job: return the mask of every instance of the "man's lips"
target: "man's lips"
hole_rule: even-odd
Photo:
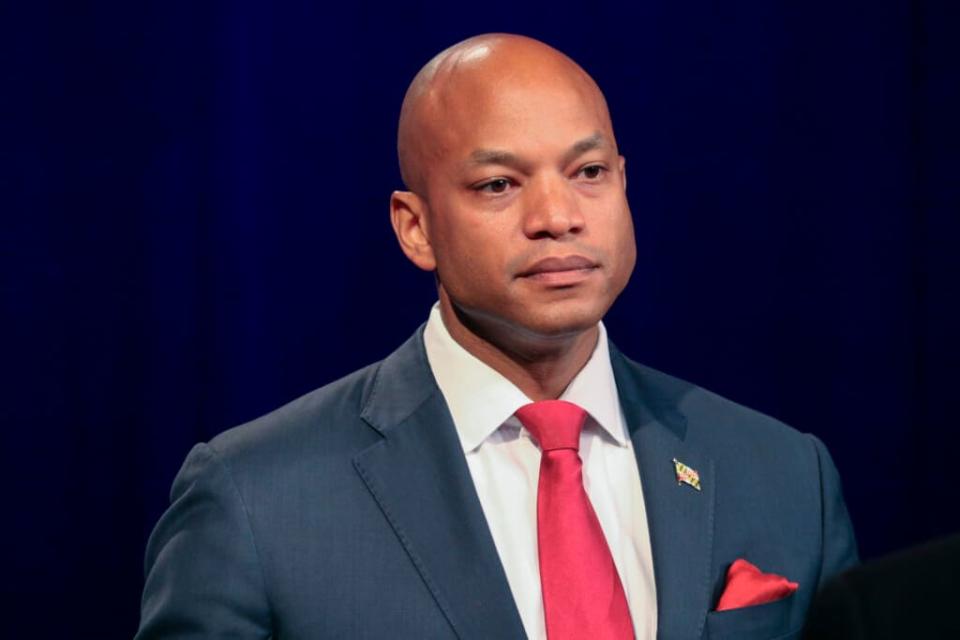
[[[550,284],[563,285],[572,285],[588,277],[599,265],[594,261],[579,255],[563,257],[551,257],[542,259],[520,272],[517,277],[532,279]]]

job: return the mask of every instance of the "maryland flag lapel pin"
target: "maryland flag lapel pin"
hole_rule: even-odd
[[[692,487],[698,491],[701,491],[700,479],[697,471],[681,462],[674,457],[673,460],[678,485],[682,484],[686,484]]]

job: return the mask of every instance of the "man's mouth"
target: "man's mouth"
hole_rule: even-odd
[[[568,286],[576,284],[590,276],[599,266],[595,261],[579,255],[562,257],[550,257],[539,260],[518,274],[518,278],[524,278],[550,285],[559,286]]]

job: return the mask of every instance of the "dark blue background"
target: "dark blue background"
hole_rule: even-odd
[[[960,216],[956,10],[949,1],[737,2],[647,0],[627,7],[601,2],[532,4],[251,2],[7,3],[0,9],[0,148],[2,331],[3,577],[4,636],[124,638],[136,629],[145,539],[165,506],[170,482],[191,445],[388,354],[424,320],[435,294],[431,278],[404,261],[386,219],[389,190],[401,186],[395,159],[395,123],[406,83],[431,55],[465,36],[497,29],[543,38],[578,60],[606,90],[621,148],[628,158],[629,194],[638,233],[639,259],[632,283],[607,319],[612,338],[630,356],[766,412],[825,439],[840,469],[863,553],[867,558],[960,528],[956,481],[955,373],[960,353],[957,244]]]

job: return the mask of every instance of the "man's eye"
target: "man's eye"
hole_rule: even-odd
[[[510,186],[510,181],[504,178],[498,178],[482,184],[475,189],[478,191],[496,194],[504,193]]]
[[[600,178],[605,171],[604,167],[600,165],[588,165],[580,170],[581,175],[585,178],[589,180],[595,180]]]

